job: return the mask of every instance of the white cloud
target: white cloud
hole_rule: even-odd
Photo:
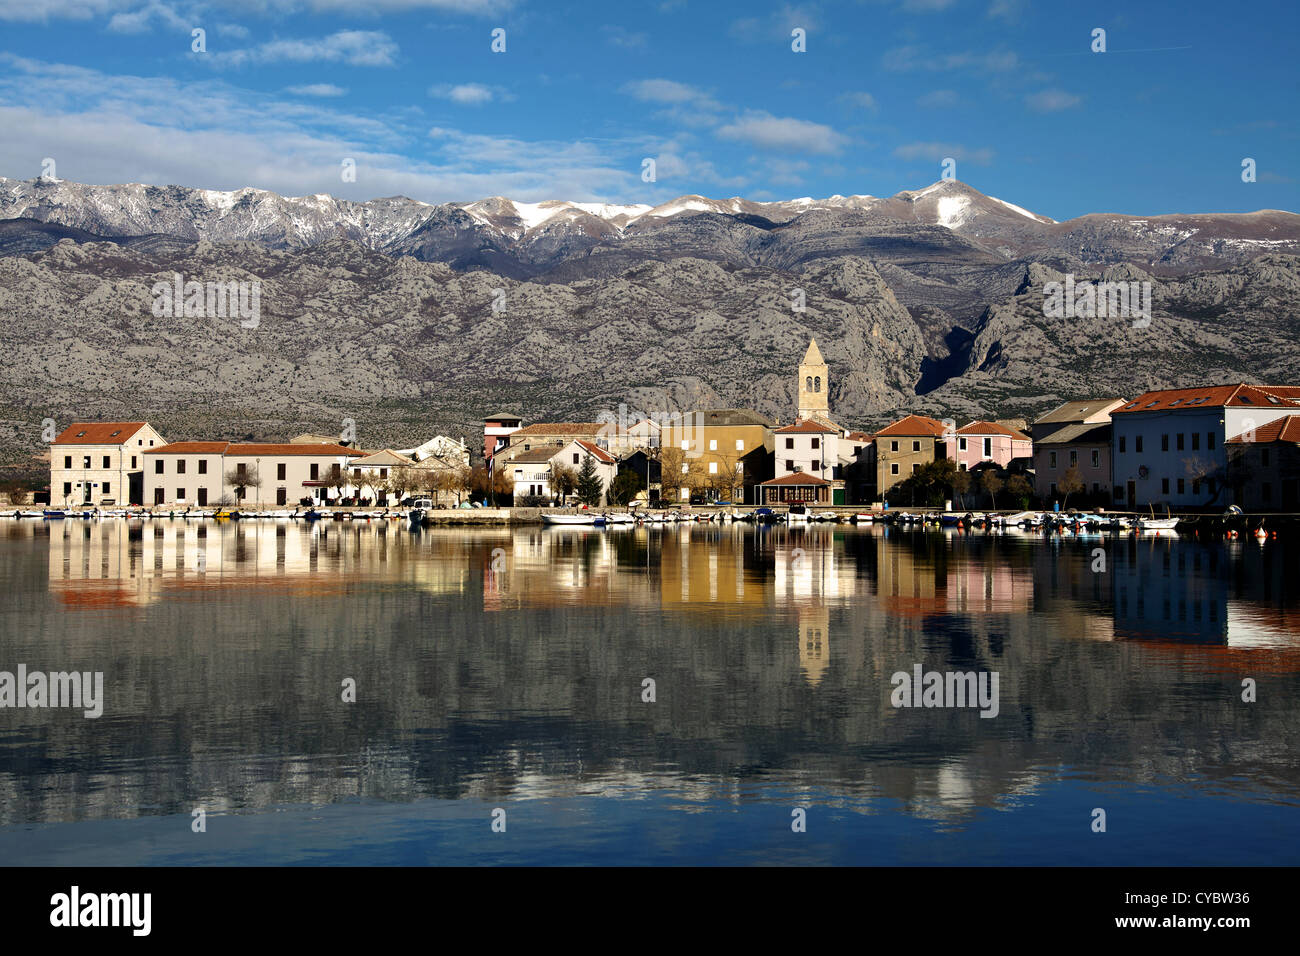
[[[695,101],[705,97],[702,92],[686,84],[667,79],[646,79],[627,83],[622,87],[622,91],[642,101],[665,103],[682,103]]]
[[[766,149],[823,154],[839,152],[848,141],[845,137],[827,125],[799,119],[776,117],[764,112],[753,111],[718,129],[717,133],[720,138],[744,142]]]
[[[460,105],[479,106],[495,101],[507,101],[514,98],[503,88],[476,83],[465,83],[463,84],[442,84],[431,87],[428,91],[430,96],[451,101]]]
[[[115,75],[64,64],[47,64],[0,53],[0,173],[26,179],[40,174],[31,156],[55,158],[60,178],[89,183],[139,182],[228,189],[252,186],[292,196],[326,193],[356,200],[399,194],[430,202],[476,199],[491,195],[510,195],[522,199],[569,198],[579,200],[644,201],[646,186],[640,180],[640,157],[654,154],[640,141],[572,142],[472,135],[448,128],[426,138],[425,127],[414,128],[415,112],[358,115],[323,102],[306,102],[245,89],[219,79],[186,82],[168,78]],[[356,159],[357,182],[343,184],[340,173],[343,158]]]
[[[343,88],[327,83],[317,83],[288,87],[286,91],[294,95],[317,97],[336,97],[344,95],[347,91]]]
[[[922,107],[939,109],[955,107],[959,103],[960,99],[956,91],[949,89],[939,89],[923,95],[917,99],[917,104]]]
[[[1032,110],[1039,112],[1054,112],[1069,109],[1079,105],[1082,101],[1081,97],[1059,89],[1049,89],[1030,95],[1025,98],[1026,105]]]
[[[914,142],[901,145],[894,150],[894,155],[904,160],[929,160],[937,163],[950,157],[960,162],[965,162],[980,166],[990,165],[994,155],[993,149],[985,148],[971,150],[959,145],[939,142]]]
[[[879,108],[876,100],[871,93],[858,91],[860,92],[848,92],[841,95],[840,99],[844,102],[851,106],[869,110],[874,112]]]
[[[943,53],[933,53],[924,46],[910,45],[888,50],[882,57],[882,65],[885,69],[897,72],[906,72],[923,70],[934,71],[944,71],[965,69],[985,73],[1007,72],[1016,69],[1020,62],[1018,56],[1013,52],[1002,51]]]
[[[328,13],[357,17],[425,10],[480,16],[496,16],[511,10],[516,4],[515,0],[365,0],[360,5],[354,0],[236,0],[227,6],[239,8],[253,15],[281,16],[305,12]],[[46,23],[53,20],[85,20],[121,16],[118,29],[149,20],[149,9],[164,6],[156,0],[0,0],[0,20]],[[191,15],[187,19],[192,21],[196,18]]]
[[[206,58],[215,64],[236,66],[282,62],[333,62],[356,66],[393,66],[400,51],[397,44],[383,31],[343,30],[325,37],[273,40],[251,49],[209,53]]]

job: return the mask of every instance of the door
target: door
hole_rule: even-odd
[[[197,504],[202,507],[207,505],[207,491],[206,487],[200,487],[197,492]]]
[[[1136,485],[1135,481],[1129,480],[1126,486],[1126,497],[1127,507],[1131,510],[1136,510]]]
[[[287,502],[287,490],[283,487],[277,489],[276,505],[284,506]]]
[[[83,482],[84,488],[84,504],[92,504],[92,482],[87,481]]]
[[[164,504],[164,490],[160,487],[155,489],[154,494],[154,504],[159,505]]]

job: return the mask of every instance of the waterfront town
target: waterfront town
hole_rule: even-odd
[[[831,370],[812,340],[797,367],[797,409],[785,425],[745,408],[694,409],[644,417],[603,414],[594,422],[531,422],[516,412],[494,411],[483,419],[482,463],[473,464],[466,442],[440,435],[408,449],[363,449],[344,437],[304,434],[279,443],[168,439],[147,422],[78,421],[61,430],[51,445],[48,503],[51,507],[139,506],[158,509],[354,506],[392,506],[426,498],[433,509],[483,506],[648,505],[853,506],[860,508],[1085,508],[1114,511],[1289,512],[1300,510],[1300,385],[1213,384],[1124,395],[1083,396],[1046,409],[1035,419],[953,421],[906,413],[870,434],[836,422],[829,401]]]

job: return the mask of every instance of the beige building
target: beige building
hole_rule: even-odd
[[[910,415],[879,430],[875,436],[877,471],[876,494],[882,498],[894,485],[903,481],[926,463],[946,456],[945,427],[940,421],[924,416]]]
[[[145,501],[148,505],[215,506],[223,504],[296,506],[304,496],[323,502],[337,495],[334,473],[339,472],[345,490],[348,482],[347,464],[362,455],[357,451],[333,444],[281,443],[177,442],[148,451],[144,479]]]
[[[146,422],[120,422],[74,423],[57,436],[51,446],[50,504],[56,506],[141,504],[144,500],[144,454],[146,450],[166,444],[161,435]]]
[[[1030,432],[1033,442],[1034,481],[1036,493],[1048,501],[1058,501],[1064,498],[1065,475],[1072,469],[1083,484],[1083,492],[1097,498],[1100,503],[1111,503],[1111,441],[1112,437],[1111,412],[1127,402],[1123,397],[1066,402],[1034,421]]]
[[[590,441],[575,440],[560,448],[548,445],[522,452],[503,466],[514,483],[515,500],[526,496],[553,497],[559,493],[554,484],[555,469],[559,466],[566,467],[576,474],[580,472],[585,458],[590,455],[595,465],[597,475],[606,494],[617,473],[617,458]],[[608,499],[603,496],[602,503]]]

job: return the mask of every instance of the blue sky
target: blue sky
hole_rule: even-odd
[[[250,0],[228,4],[152,0],[0,0],[0,175],[30,180],[53,157],[58,178],[94,183],[139,182],[223,189],[254,186],[292,195],[325,193],[357,199],[399,194],[433,202],[503,195],[530,201],[548,198],[656,203],[686,193],[771,199],[838,194],[890,195],[937,181],[943,158],[955,158],[957,176],[974,187],[1058,220],[1090,212],[1232,212],[1298,208],[1297,137],[1300,5],[1285,0],[1229,6],[1215,0],[1106,4],[1013,0],[896,0],[795,4],[677,0],[643,3],[440,0]],[[1106,53],[1091,52],[1093,29],[1106,30]],[[192,52],[192,29],[206,30],[206,53]],[[505,53],[491,52],[492,30],[505,29]],[[1245,157],[1256,160],[1256,182],[1241,181]],[[806,31],[806,52],[791,51],[795,27]],[[356,182],[342,181],[343,159],[356,161]],[[656,182],[641,180],[645,158],[656,160]]]

